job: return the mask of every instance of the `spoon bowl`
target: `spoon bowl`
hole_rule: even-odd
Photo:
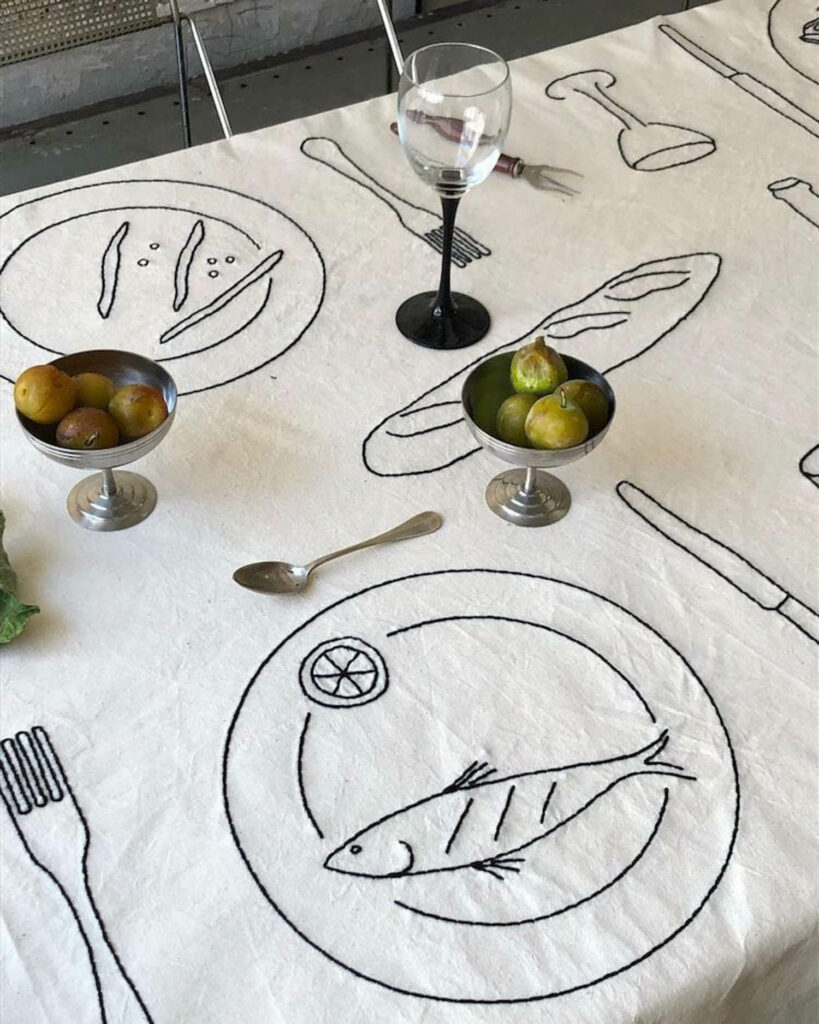
[[[263,593],[280,594],[296,593],[304,589],[307,583],[309,572],[307,567],[294,565],[283,561],[263,561],[242,566],[233,573],[234,581],[248,589]]]
[[[714,139],[696,130],[674,125],[652,122],[646,124],[623,128],[618,135],[618,144],[625,163],[634,170],[645,171],[657,171],[696,161],[713,153],[717,147]]]

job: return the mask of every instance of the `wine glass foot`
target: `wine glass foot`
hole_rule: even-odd
[[[115,531],[130,527],[150,516],[157,502],[157,492],[150,481],[138,474],[119,470],[115,475],[116,489],[113,493],[106,493],[103,487],[104,476],[99,473],[85,478],[72,488],[67,499],[67,507],[72,519],[84,528],[97,531]]]
[[[423,347],[446,350],[467,347],[482,339],[489,330],[490,318],[488,311],[480,302],[462,293],[452,293],[453,311],[436,315],[433,311],[438,292],[428,291],[411,297],[403,302],[396,312],[396,324],[403,335],[411,341]]]
[[[520,526],[535,527],[549,525],[562,519],[568,513],[571,503],[571,495],[565,484],[553,475],[537,470],[534,489],[526,491],[525,486],[527,473],[526,469],[514,469],[503,472],[491,480],[486,491],[486,501],[492,511],[501,518]]]

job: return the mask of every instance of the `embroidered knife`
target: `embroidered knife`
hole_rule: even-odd
[[[615,489],[625,504],[642,519],[670,541],[687,552],[763,609],[776,612],[798,628],[804,634],[819,645],[819,615],[792,595],[731,548],[691,525],[662,505],[646,492],[628,481],[620,481]]]
[[[782,116],[800,126],[811,134],[819,138],[819,121],[788,98],[753,76],[732,67],[667,23],[662,23],[658,27],[663,34],[695,58]]]

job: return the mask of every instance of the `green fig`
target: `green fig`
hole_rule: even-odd
[[[552,450],[569,448],[582,443],[587,438],[589,431],[589,422],[583,410],[563,394],[553,394],[539,398],[529,411],[525,423],[525,434],[531,446],[535,448]]]
[[[528,413],[537,400],[537,396],[524,394],[515,394],[505,399],[498,409],[496,420],[496,433],[499,438],[507,443],[520,447],[529,447],[524,425]]]
[[[511,365],[511,382],[517,393],[544,395],[552,393],[556,387],[568,379],[568,371],[560,354],[545,343],[543,336],[538,336],[535,341],[520,348],[513,357]]]
[[[609,402],[607,397],[600,387],[591,381],[580,379],[573,379],[567,381],[559,386],[555,393],[564,393],[566,397],[581,408],[589,421],[589,428],[592,435],[597,433],[607,424],[609,417]]]

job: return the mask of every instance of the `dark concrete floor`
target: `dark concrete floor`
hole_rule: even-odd
[[[177,93],[173,92],[146,97],[128,97],[104,110],[80,111],[74,117],[45,125],[22,126],[0,136],[0,194],[7,194],[101,170],[178,149],[183,145]],[[258,68],[243,68],[219,75],[221,91],[235,132],[247,131],[352,103],[392,90],[395,85],[383,36],[379,34],[315,52],[291,55]],[[437,39],[475,42],[486,45],[510,59],[599,34],[664,13],[673,13],[695,4],[689,0],[501,0],[493,5],[429,16],[399,29],[404,53]],[[189,89],[194,144],[220,138],[219,125],[203,79],[196,78]],[[195,53],[189,45],[189,65],[198,72]]]

